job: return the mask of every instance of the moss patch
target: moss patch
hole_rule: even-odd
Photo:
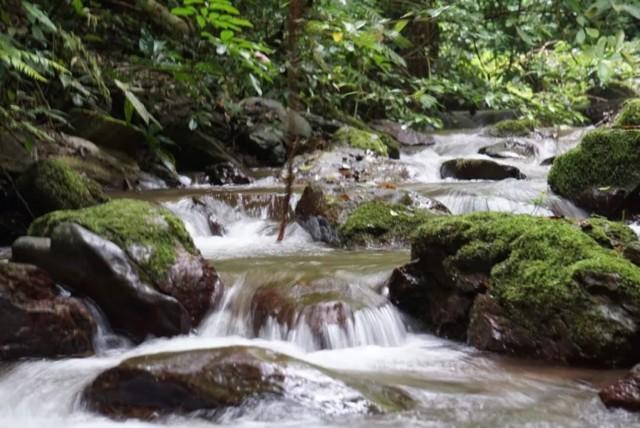
[[[626,102],[622,110],[616,119],[613,126],[616,128],[635,128],[640,127],[640,99],[634,99]]]
[[[362,204],[351,213],[344,224],[340,227],[339,231],[346,245],[371,245],[389,243],[400,243],[409,242],[416,227],[432,217],[431,213],[420,210],[413,210],[405,205],[397,204],[391,204],[375,201]]]
[[[548,181],[553,191],[562,196],[573,198],[582,191],[594,187],[625,187],[640,184],[640,131],[610,130],[604,129],[594,131],[586,135],[579,146],[563,155],[556,158],[549,174]]]
[[[79,224],[98,235],[115,243],[127,253],[154,282],[162,281],[166,277],[167,269],[176,261],[176,251],[179,246],[193,254],[198,253],[192,240],[180,219],[167,210],[143,201],[120,199],[106,204],[75,211],[57,211],[35,220],[29,228],[29,234],[33,236],[50,236],[57,225],[67,222]]]
[[[498,122],[489,132],[491,136],[497,137],[526,136],[535,130],[537,124],[536,121],[529,119],[518,119],[516,120],[506,120]]]
[[[608,360],[611,350],[627,348],[634,333],[626,329],[623,322],[617,322],[616,316],[597,295],[605,290],[589,290],[611,282],[606,280],[607,275],[613,275],[615,286],[606,292],[614,302],[624,302],[630,308],[640,308],[640,270],[615,252],[602,246],[576,225],[568,221],[498,213],[476,213],[470,215],[451,217],[433,217],[419,228],[413,248],[414,258],[434,247],[446,249],[451,255],[444,260],[444,264],[450,274],[460,271],[478,271],[478,266],[485,266],[483,270],[490,270],[491,285],[489,291],[505,310],[509,318],[535,336],[556,337],[559,333],[556,328],[568,328],[570,339],[589,355]]]
[[[610,221],[603,217],[592,217],[585,222],[581,222],[583,231],[586,233],[602,246],[606,248],[620,248],[634,242],[638,241],[638,237],[633,230],[621,222]]]
[[[339,145],[344,145],[363,150],[369,150],[376,154],[383,156],[389,156],[388,139],[384,138],[377,134],[361,130],[351,127],[345,126],[336,131],[333,137],[335,143]]]
[[[108,197],[103,192],[99,184],[92,180],[78,174],[59,160],[50,159],[38,162],[21,176],[17,183],[20,190],[34,213],[40,215],[53,211],[67,209],[77,209],[92,206],[107,201]]]

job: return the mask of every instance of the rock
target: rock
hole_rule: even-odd
[[[210,183],[214,185],[234,185],[250,184],[253,180],[248,176],[239,168],[229,162],[219,163],[211,166],[205,169],[205,172],[208,177]]]
[[[448,209],[438,202],[411,192],[400,192],[390,189],[355,186],[350,187],[307,185],[295,209],[295,220],[315,239],[335,246],[350,245],[370,245],[391,244],[402,245],[407,242],[404,228],[430,214],[449,214]],[[367,214],[380,212],[384,214],[370,218]]]
[[[606,87],[596,86],[591,88],[586,92],[589,100],[589,104],[584,113],[592,122],[593,124],[597,124],[612,117],[620,108],[627,99],[633,98],[638,96],[635,90],[628,86],[616,83],[611,83]]]
[[[637,266],[640,266],[640,242],[631,242],[625,246],[624,251],[624,257],[633,263]]]
[[[135,159],[142,152],[146,152],[149,148],[146,137],[143,132],[133,127],[122,120],[93,111],[79,109],[72,112],[70,120],[74,134],[82,138],[90,141],[103,148],[114,150],[127,154]]]
[[[604,388],[599,392],[599,396],[603,403],[609,408],[620,408],[635,412],[640,412],[640,368],[636,366],[627,376]]]
[[[64,296],[46,272],[34,266],[14,263],[0,263],[0,334],[0,360],[13,360],[23,358],[41,358],[80,357],[94,354],[93,339],[96,329],[96,324],[88,309],[77,299]]]
[[[407,312],[425,322],[436,334],[454,339],[463,340],[480,349],[568,363],[590,364],[608,367],[630,364],[640,359],[638,336],[640,329],[640,269],[611,249],[611,237],[616,237],[623,226],[615,224],[605,227],[606,220],[598,219],[591,228],[564,220],[498,213],[476,213],[462,216],[432,217],[420,227],[412,246],[412,262],[394,272],[388,283],[390,300]],[[628,239],[630,231],[626,231],[621,238]]]
[[[552,156],[548,158],[542,160],[540,164],[542,166],[551,166],[555,162],[556,156]]]
[[[518,168],[512,166],[500,164],[493,161],[481,159],[454,159],[444,162],[441,166],[440,173],[442,178],[453,178],[461,180],[502,180],[510,178],[521,179],[527,178]]]
[[[377,134],[355,128],[348,126],[344,126],[337,131],[333,136],[334,145],[350,147],[371,152],[377,155],[382,156],[389,157],[393,159],[399,159],[399,151],[398,142],[389,136],[384,134]]]
[[[296,112],[291,112],[291,121],[289,111],[280,103],[274,100],[262,98],[249,98],[242,101],[239,106],[241,111],[235,118],[238,131],[239,150],[250,156],[244,160],[251,166],[280,166],[285,163],[287,156],[288,135],[292,130],[292,136],[301,140],[298,144],[303,145],[304,141],[311,137],[312,129],[306,119]]]
[[[17,186],[22,196],[29,206],[32,213],[37,216],[45,214],[52,211],[68,209],[75,209],[87,207],[107,201],[108,197],[103,193],[101,187],[94,181],[80,175],[66,166],[62,162],[55,160],[44,160],[34,164],[17,180]]]
[[[640,127],[640,99],[631,99],[625,103],[623,108],[620,113],[616,118],[613,125],[614,128],[635,128]]]
[[[197,416],[214,419],[218,410],[255,406],[256,402],[275,400],[286,402],[294,411],[322,416],[332,415],[366,414],[388,410],[406,409],[412,405],[411,399],[399,390],[349,379],[337,379],[335,373],[270,350],[259,348],[237,346],[222,348],[197,350],[141,356],[127,360],[98,376],[85,390],[84,398],[90,409],[113,418],[129,418],[152,419],[162,415],[198,412]]]
[[[440,118],[443,124],[443,129],[473,129],[492,125],[501,121],[515,119],[517,118],[517,112],[512,110],[476,110],[472,111],[456,110],[448,110],[440,114]]]
[[[51,237],[51,248],[34,248],[33,241],[17,242],[13,250],[15,259],[40,265],[51,272],[55,279],[93,299],[103,309],[114,329],[138,341],[143,340],[147,335],[168,336],[185,333],[198,324],[221,296],[222,286],[214,269],[202,258],[180,220],[168,211],[145,202],[122,199],[98,206],[76,211],[59,211],[37,219],[29,229],[29,235]],[[68,263],[68,260],[82,260],[78,263]]]
[[[398,123],[386,120],[380,120],[371,124],[372,128],[379,132],[385,133],[397,141],[399,144],[407,146],[430,146],[435,144],[435,140],[432,135],[427,134],[415,131]]]
[[[503,159],[515,158],[517,159],[534,157],[536,153],[536,148],[530,143],[513,139],[509,139],[481,148],[478,153],[494,158]]]
[[[518,119],[514,120],[506,120],[499,122],[488,131],[488,134],[494,137],[524,137],[529,135],[534,131],[537,124],[535,121],[528,119]]]
[[[579,145],[556,159],[549,173],[548,182],[553,192],[572,201],[583,208],[610,218],[618,218],[623,215],[630,216],[640,211],[640,139],[640,130],[602,129],[588,133]]]

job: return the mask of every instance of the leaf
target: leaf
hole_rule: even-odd
[[[132,104],[129,100],[130,99],[126,99],[124,105],[124,112],[125,120],[130,126],[132,123],[133,116],[134,110],[134,108]]]
[[[640,20],[640,7],[635,5],[629,4],[623,4],[619,6],[621,7],[620,8],[635,18],[639,20]]]
[[[118,81],[120,80],[115,79],[114,81],[117,87],[122,90],[124,94],[126,99],[131,105],[136,112],[145,123],[148,127],[151,122],[158,126],[161,130],[163,128],[160,124],[146,108],[144,105],[135,95],[130,89],[128,84]]]
[[[225,30],[220,33],[220,38],[223,42],[227,42],[233,39],[235,34],[233,31],[229,30]]]
[[[250,81],[254,89],[258,95],[258,96],[262,96],[263,94],[263,92],[260,83],[256,77],[252,74],[250,73],[249,75]]]
[[[398,33],[402,32],[409,22],[410,21],[406,19],[402,19],[398,21],[397,21],[395,25],[394,26],[394,31]]]
[[[197,13],[197,11],[194,7],[190,6],[188,7],[177,7],[172,9],[171,12],[173,15],[180,16],[191,16]]]
[[[344,37],[343,33],[341,32],[333,32],[332,35],[334,42],[338,43],[342,41]]]
[[[195,131],[198,127],[198,122],[193,118],[191,118],[189,122],[188,127],[190,131]]]
[[[595,39],[599,37],[600,33],[598,29],[589,27],[585,30],[587,35],[592,38]]]
[[[582,44],[585,42],[586,36],[585,31],[582,29],[581,29],[577,32],[576,37],[576,43],[581,45]]]

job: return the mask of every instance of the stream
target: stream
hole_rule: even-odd
[[[169,351],[187,350],[237,345],[265,347],[326,368],[343,372],[362,380],[398,387],[407,392],[416,403],[412,410],[365,416],[326,416],[332,412],[305,412],[287,402],[265,401],[220,414],[214,423],[232,427],[416,427],[640,427],[640,416],[622,411],[608,411],[596,396],[599,389],[622,375],[623,371],[579,369],[514,359],[478,351],[462,344],[419,333],[418,327],[387,302],[383,285],[393,269],[409,261],[409,250],[374,249],[349,251],[331,248],[316,242],[297,224],[289,225],[284,243],[276,244],[278,210],[283,194],[273,178],[264,178],[251,185],[219,188],[205,187],[154,191],[128,196],[157,201],[181,217],[202,254],[213,263],[227,287],[221,302],[192,335],[167,339],[150,339],[135,347],[126,340],[110,333],[107,325],[101,325],[97,341],[98,354],[92,358],[25,362],[0,366],[0,427],[89,427],[151,427],[160,426],[205,427],[214,424],[198,417],[177,416],[151,423],[135,421],[117,422],[86,411],[80,393],[99,373],[132,356]],[[509,179],[498,182],[442,180],[438,171],[443,161],[455,158],[490,159],[477,153],[479,148],[498,141],[475,131],[439,134],[434,146],[403,153],[399,162],[408,172],[406,181],[399,186],[439,200],[455,214],[487,210],[543,215],[584,216],[584,212],[567,201],[548,193],[546,181],[549,166],[540,166],[541,161],[575,147],[585,130],[568,131],[558,139],[537,137],[530,139],[538,149],[533,157],[497,160],[518,167],[528,178],[524,180]],[[349,290],[363,304],[342,329],[328,324],[314,332],[303,320],[290,327],[271,319],[257,333],[252,326],[251,299],[258,288],[266,283],[293,283],[297,281],[317,281]],[[224,236],[212,236],[211,219],[224,227]],[[323,393],[309,392],[311,400],[322,400]]]

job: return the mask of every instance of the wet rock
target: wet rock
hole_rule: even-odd
[[[523,179],[527,177],[520,172],[518,168],[483,159],[453,159],[443,163],[440,170],[441,178],[453,178],[461,180],[502,180],[510,178]]]
[[[369,187],[357,186],[346,187],[310,185],[305,188],[302,196],[295,209],[295,220],[315,239],[335,246],[367,243],[388,244],[394,241],[398,244],[405,243],[409,234],[402,233],[402,228],[427,214],[446,214],[450,211],[439,202],[411,192],[399,192],[394,189],[382,188],[373,189]],[[369,211],[385,212],[373,219],[367,216]],[[350,216],[361,206],[360,210],[349,222]]]
[[[535,156],[536,152],[536,148],[530,143],[513,139],[507,139],[507,140],[484,147],[479,150],[479,154],[483,154],[493,158],[503,159],[516,158],[516,159],[523,158],[530,158]]]
[[[635,412],[640,412],[640,367],[636,366],[628,375],[614,383],[606,387],[599,392],[599,397],[606,406],[610,408],[620,408]]]
[[[640,242],[632,242],[625,246],[624,251],[624,257],[626,258],[637,266],[640,266]]]
[[[517,112],[512,110],[476,110],[472,111],[450,110],[445,112],[441,113],[440,117],[443,123],[443,129],[474,129],[495,124],[501,121],[515,119],[517,118]]]
[[[213,165],[205,169],[205,172],[208,177],[210,183],[214,185],[235,185],[250,184],[253,180],[248,176],[238,167],[228,162]]]
[[[555,161],[548,177],[549,185],[555,193],[568,199],[585,209],[612,218],[620,218],[623,214],[628,217],[640,211],[640,144],[640,131],[619,129],[602,129],[588,133],[576,148],[558,157]]]
[[[421,226],[412,245],[412,263],[395,271],[389,281],[389,294],[391,301],[409,313],[425,322],[437,335],[465,341],[480,349],[570,363],[586,363],[603,366],[625,365],[639,360],[640,350],[637,340],[640,323],[640,269],[611,249],[611,236],[615,236],[619,226],[612,224],[610,230],[596,223],[590,230],[568,221],[497,213],[477,213],[463,216],[433,217]]]
[[[96,328],[95,321],[83,303],[76,299],[64,296],[47,273],[34,266],[22,264],[0,262],[0,349],[0,360],[13,360],[23,358],[50,358],[87,356],[93,354],[93,338]]]
[[[284,164],[287,154],[288,135],[291,131],[292,136],[301,140],[300,145],[311,136],[312,130],[306,119],[296,112],[290,112],[280,103],[274,100],[263,98],[249,98],[242,101],[239,106],[241,110],[235,119],[238,130],[239,149],[250,156],[244,160],[250,165],[261,166],[279,166]]]
[[[90,141],[101,147],[121,152],[135,158],[142,152],[148,151],[148,145],[146,137],[143,132],[135,128],[123,121],[107,115],[88,110],[76,110],[71,113],[70,121],[73,127],[73,131],[77,136]]]
[[[543,166],[551,166],[555,162],[556,156],[552,156],[541,161],[540,165]]]
[[[378,134],[347,126],[339,129],[333,136],[333,141],[336,146],[344,146],[371,152],[380,156],[387,156],[393,159],[399,159],[399,151],[398,142],[387,134]]]
[[[37,216],[53,211],[67,209],[75,209],[87,207],[107,201],[108,197],[103,192],[100,186],[94,181],[80,175],[57,160],[45,160],[36,163],[25,172],[17,182],[17,186],[22,196],[28,205],[32,213]]]
[[[13,250],[15,259],[39,265],[51,272],[55,279],[93,299],[102,308],[114,329],[136,340],[143,340],[147,335],[168,336],[185,333],[202,320],[210,308],[220,298],[222,287],[216,272],[202,257],[195,247],[182,222],[168,211],[144,202],[129,200],[118,200],[103,205],[76,211],[58,211],[36,220],[29,229],[30,235],[51,237],[51,248],[34,245],[34,238],[16,242]],[[75,259],[78,263],[67,263]]]
[[[524,137],[530,135],[535,130],[536,122],[529,119],[517,119],[515,120],[506,120],[499,122],[488,131],[488,134],[494,137]]]
[[[416,131],[404,126],[401,124],[386,120],[380,120],[371,124],[372,128],[379,132],[387,134],[402,145],[409,146],[430,146],[435,144],[435,140],[432,135],[427,134]]]
[[[584,114],[591,120],[593,124],[597,124],[612,117],[621,107],[626,100],[639,96],[634,89],[625,85],[615,83],[611,83],[606,87],[596,86],[589,89],[587,93],[589,100],[589,105]]]
[[[118,366],[103,373],[88,386],[84,393],[84,398],[90,409],[113,418],[132,418],[151,419],[170,414],[181,414],[197,412],[200,417],[215,419],[216,411],[231,408],[239,409],[263,401],[285,401],[296,411],[322,416],[331,415],[365,414],[394,409],[405,409],[411,405],[411,400],[398,390],[369,383],[365,384],[351,379],[337,379],[335,374],[304,362],[266,349],[236,346],[223,348],[187,351],[143,356],[126,360]],[[374,397],[378,397],[385,404],[379,404]]]

